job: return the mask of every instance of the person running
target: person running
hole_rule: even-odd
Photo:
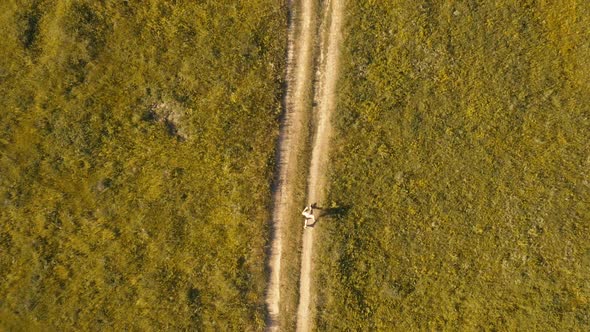
[[[313,225],[314,222],[315,224],[315,218],[313,214],[313,209],[311,205],[307,206],[306,206],[302,213],[302,214],[305,218],[304,223],[304,229],[307,228],[308,224],[308,220],[311,220]]]

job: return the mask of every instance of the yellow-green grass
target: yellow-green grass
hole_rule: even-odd
[[[0,119],[0,328],[81,330],[260,330],[264,325],[265,247],[268,242],[270,193],[284,70],[287,10],[284,3],[270,0],[177,2],[161,1],[4,1],[0,6],[0,99],[3,107]]]
[[[396,331],[437,330],[492,330],[583,331],[590,329],[590,93],[590,61],[590,3],[583,1],[401,1],[348,1],[346,37],[333,145],[330,198],[337,213],[324,223],[318,241],[320,246],[318,315],[317,324],[319,330],[373,330]]]

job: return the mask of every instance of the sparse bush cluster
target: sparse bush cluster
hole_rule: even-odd
[[[318,330],[449,331],[501,330],[582,331],[590,329],[590,200],[588,144],[590,140],[589,45],[590,3],[583,1],[555,3],[534,1],[411,1],[348,1],[346,39],[333,146],[330,199],[337,205],[349,207],[342,216],[325,222],[319,237],[318,322]]]
[[[0,5],[0,99],[3,105],[0,120],[0,330],[31,329],[36,326],[51,330],[260,330],[264,323],[264,248],[267,242],[270,190],[284,67],[287,12],[282,1],[257,0],[249,1],[56,1],[33,0],[29,1],[3,1]]]

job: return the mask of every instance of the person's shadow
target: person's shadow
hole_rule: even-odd
[[[308,227],[314,227],[319,221],[321,219],[325,217],[331,217],[340,218],[344,216],[348,213],[350,206],[344,206],[330,207],[332,208],[317,206],[319,204],[315,203],[311,205],[314,210],[319,210],[319,213],[317,215],[314,211],[315,219],[313,224],[308,225]]]

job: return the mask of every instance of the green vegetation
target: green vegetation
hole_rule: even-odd
[[[281,0],[171,2],[159,0],[139,1],[13,1],[0,4],[0,98],[3,108],[0,120],[0,328],[29,330],[34,327],[65,330],[260,330],[264,323],[264,249],[267,242],[271,183],[283,75],[286,33],[286,10]]]
[[[590,3],[586,1],[446,1],[406,0],[398,1],[348,1],[346,37],[339,100],[333,146],[330,197],[338,214],[322,222],[317,241],[322,255],[316,267],[321,269],[316,288],[320,291],[317,326],[321,330],[372,330],[403,331],[430,330],[586,331],[590,329],[590,142],[590,30]]]

